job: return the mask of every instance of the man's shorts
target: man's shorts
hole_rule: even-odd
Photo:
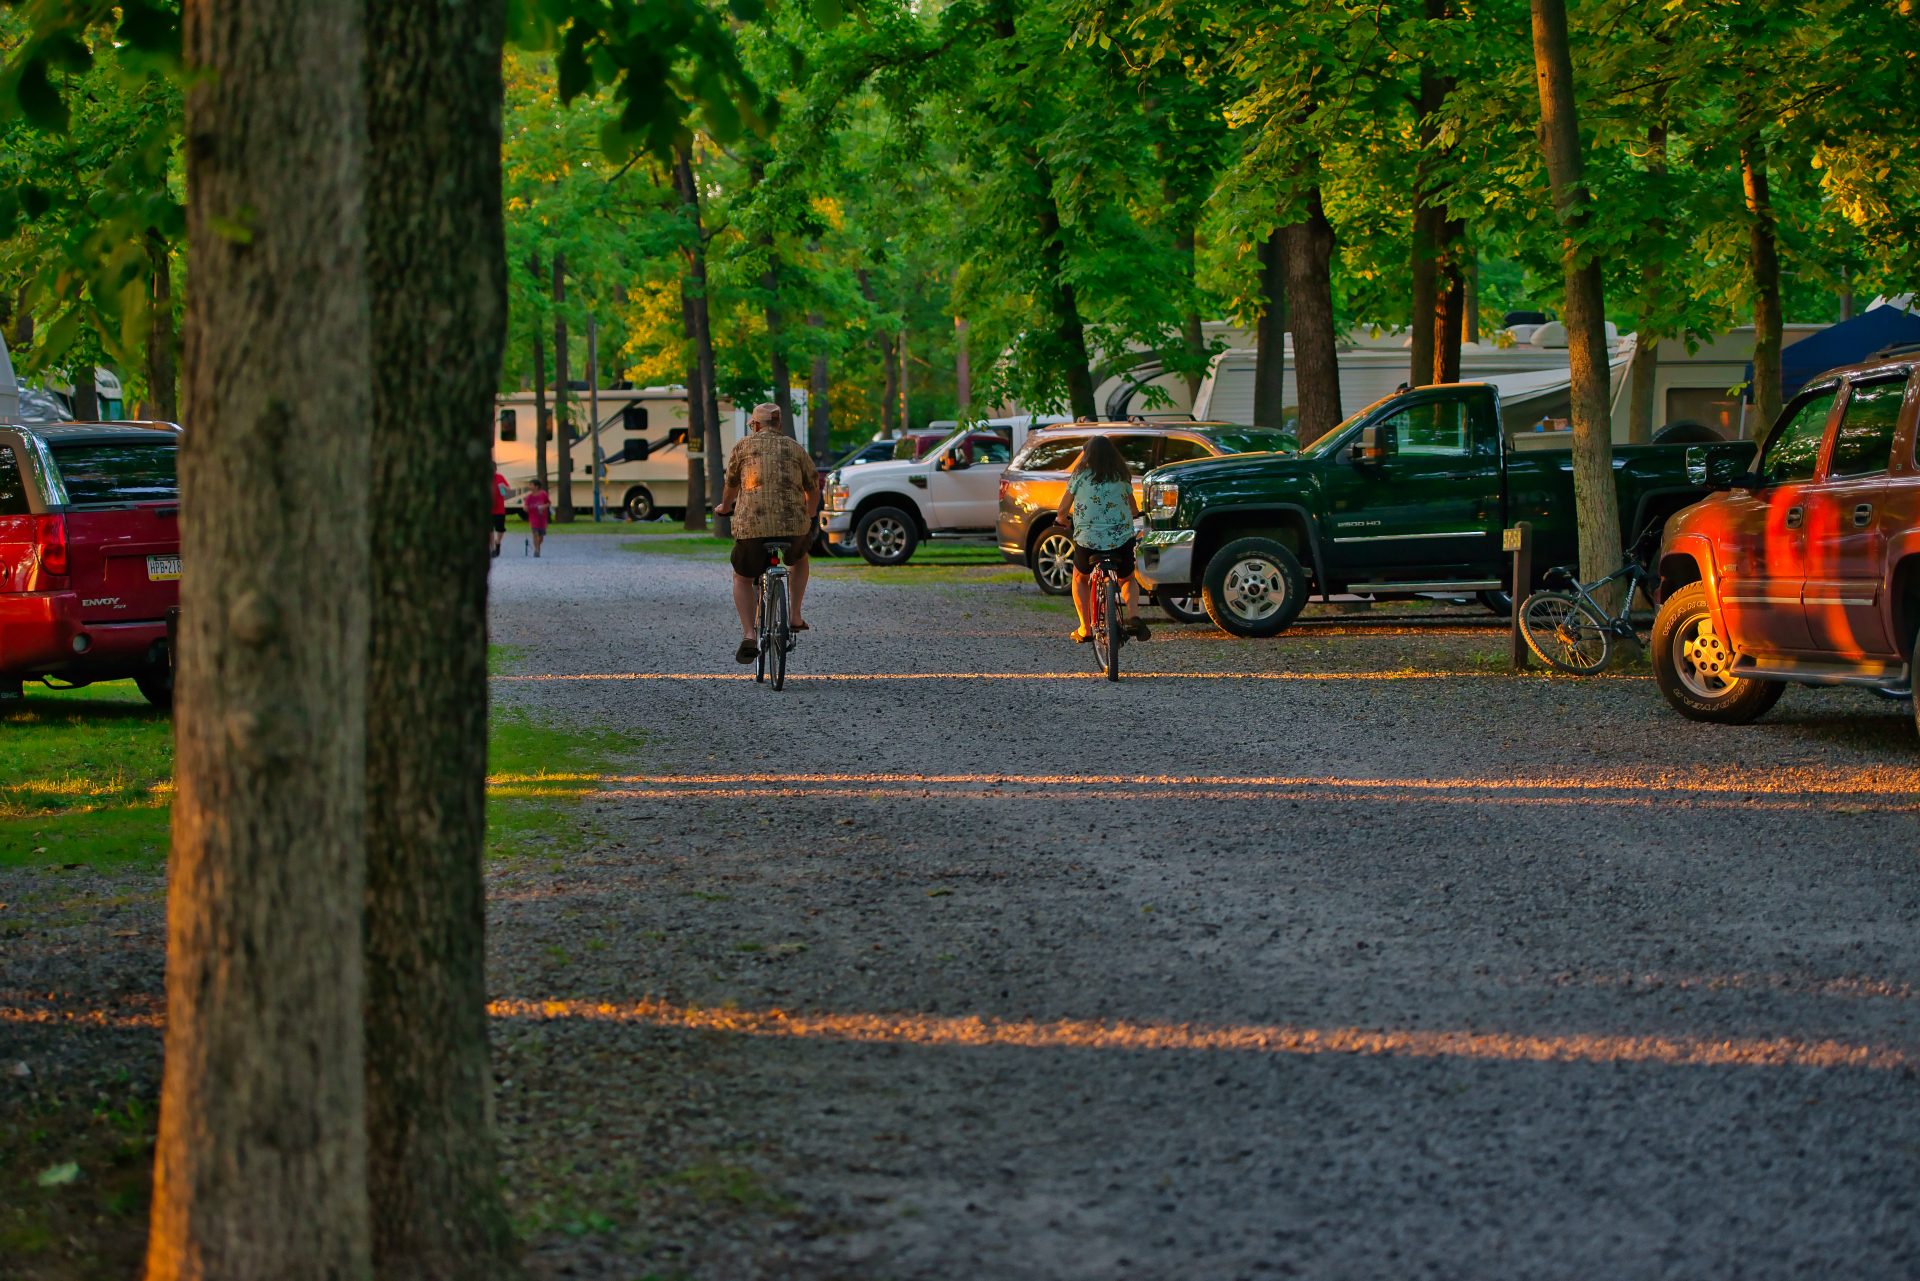
[[[504,533],[506,528],[506,517],[504,513],[496,513],[491,515],[491,527],[495,532]]]
[[[785,562],[791,566],[806,558],[812,535],[805,534],[786,538],[752,538],[736,540],[731,553],[731,566],[739,577],[757,580],[762,576],[770,561],[766,545],[770,541],[787,542],[788,548],[784,554]]]
[[[1075,543],[1073,550],[1073,563],[1076,571],[1082,574],[1090,574],[1102,557],[1110,558],[1122,578],[1131,577],[1135,571],[1135,550],[1137,539],[1131,538],[1119,547],[1110,549],[1091,549]]]

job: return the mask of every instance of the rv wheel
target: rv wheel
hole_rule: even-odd
[[[650,519],[654,516],[656,510],[652,496],[646,489],[637,487],[626,494],[624,505],[627,518],[631,521],[638,522]]]

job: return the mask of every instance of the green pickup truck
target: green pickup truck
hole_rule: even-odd
[[[1497,391],[1485,383],[1430,386],[1383,399],[1362,410],[1298,453],[1239,455],[1165,466],[1147,474],[1144,531],[1139,543],[1138,574],[1145,585],[1162,594],[1202,593],[1208,614],[1224,630],[1243,637],[1270,637],[1290,626],[1311,593],[1403,597],[1422,592],[1478,593],[1497,609],[1510,587],[1510,558],[1501,551],[1501,530],[1523,520],[1532,523],[1536,572],[1577,562],[1572,457],[1567,449],[1517,449],[1503,430]],[[1708,493],[1708,475],[1731,476],[1749,466],[1753,443],[1735,441],[1698,445],[1615,446],[1613,460],[1624,543]]]

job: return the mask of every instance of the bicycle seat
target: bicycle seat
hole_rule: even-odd
[[[1542,578],[1543,583],[1550,585],[1575,583],[1576,579],[1572,570],[1566,567],[1555,567],[1546,571]]]
[[[767,552],[775,556],[784,556],[791,546],[793,540],[787,539],[763,539],[763,546]]]

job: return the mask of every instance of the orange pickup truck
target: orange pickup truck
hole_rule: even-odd
[[[1920,345],[1886,351],[1874,360],[1830,372],[1809,383],[1784,409],[1760,451],[1758,470],[1714,483],[1722,491],[1670,518],[1659,558],[1661,606],[1654,627],[1651,656],[1659,688],[1673,707],[1695,720],[1741,725],[1764,715],[1788,684],[1867,686],[1891,697],[1911,696],[1916,633],[1920,628],[1920,460],[1916,459],[1916,423],[1920,418]]]

